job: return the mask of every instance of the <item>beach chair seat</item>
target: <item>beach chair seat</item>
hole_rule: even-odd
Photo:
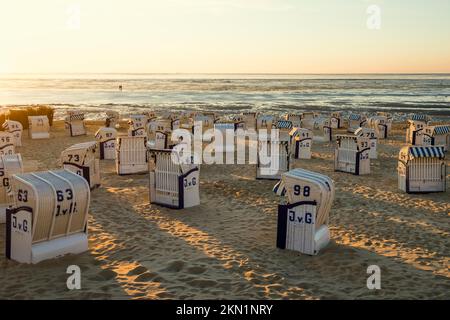
[[[100,160],[114,160],[116,155],[115,147],[117,135],[117,130],[112,127],[102,127],[96,132],[95,137],[99,146],[100,154]]]
[[[100,186],[101,182],[99,160],[97,156],[97,143],[94,141],[90,142],[86,142],[73,145],[66,149],[61,153],[61,160],[63,168],[84,177],[87,181],[91,189]]]
[[[332,112],[330,116],[330,127],[334,129],[338,129],[342,127],[343,125],[343,117],[342,112],[338,111],[334,112]]]
[[[116,142],[116,168],[117,174],[122,175],[131,174],[144,173],[148,171],[147,151],[146,142],[146,137],[138,136],[133,137],[127,136],[118,136]]]
[[[87,233],[88,211],[90,199],[90,189],[86,180],[80,176],[67,170],[50,171],[12,175],[10,181],[15,197],[15,207],[7,209],[6,224],[6,257],[22,263],[37,263],[44,260],[51,259],[67,254],[78,254],[88,250],[88,238]]]
[[[278,210],[277,239],[277,248],[293,250],[310,255],[316,255],[321,249],[327,245],[330,239],[330,234],[328,228],[329,214],[334,198],[335,190],[334,181],[325,175],[302,169],[294,169],[282,174],[281,180],[274,186],[273,191],[277,194],[287,198],[287,202],[279,205]]]
[[[405,146],[400,150],[397,170],[398,172],[398,183],[399,189],[407,193],[418,193],[441,192],[446,192],[446,168],[444,148],[443,146]]]
[[[69,134],[69,136],[73,137],[77,136],[86,135],[87,131],[86,130],[85,121],[84,123],[85,116],[83,112],[77,111],[69,111],[67,116],[65,119],[65,126],[66,130]]]
[[[50,129],[49,120],[47,116],[28,116],[29,127],[28,131],[30,139],[46,139],[50,138],[50,132],[49,134]]]
[[[13,174],[19,174],[23,172],[23,166],[22,159],[20,154],[15,154],[9,155],[0,156],[0,224],[6,223],[6,209],[14,204],[14,196],[13,191],[10,185],[10,179]]]
[[[14,144],[17,148],[18,147],[22,146],[22,142],[23,126],[19,121],[7,120],[6,120],[3,125],[4,130],[9,133],[13,134],[14,140]]]
[[[0,131],[0,156],[7,155],[11,155],[15,153],[15,143],[14,145],[15,140],[14,136],[11,132]]]
[[[355,136],[368,138],[369,140],[369,148],[370,146],[369,157],[371,159],[377,159],[377,135],[374,129],[364,127],[360,128],[359,128],[354,132]]]
[[[200,204],[199,189],[200,182],[199,178],[200,176],[199,165],[194,164],[193,158],[186,159],[182,159],[180,153],[175,150],[167,149],[154,149],[149,146],[149,159],[150,203],[154,203],[160,205],[176,209],[190,208]]]
[[[133,114],[135,115],[130,115],[130,119],[128,123],[129,125],[128,131],[128,135],[131,137],[146,137],[146,128],[148,120],[147,115],[143,114]]]
[[[429,121],[429,117],[427,115],[421,114],[414,114],[407,121],[406,143],[414,145],[422,145],[423,143],[423,135],[424,129],[427,125]]]
[[[337,138],[335,152],[335,171],[339,171],[343,172],[352,173],[355,175],[362,175],[370,173],[370,159],[369,155],[370,149],[370,143],[369,138],[356,136],[344,135],[338,135]]]
[[[311,159],[311,151],[313,139],[313,134],[311,130],[304,128],[293,128],[289,133],[291,141],[290,142],[292,155],[294,159]]]
[[[450,124],[445,124],[443,125],[432,125],[426,126],[423,130],[422,145],[427,146],[443,146],[445,153],[450,149]]]
[[[378,140],[379,139],[386,139],[389,135],[392,123],[392,119],[388,119],[388,116],[379,115],[378,116],[374,116],[369,118],[368,121],[368,127],[374,129],[377,135]]]

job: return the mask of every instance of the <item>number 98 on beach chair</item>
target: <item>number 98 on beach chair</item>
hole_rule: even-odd
[[[278,248],[298,251],[305,254],[311,255],[315,255],[329,243],[330,235],[328,227],[329,213],[334,199],[335,189],[333,180],[326,176],[313,172],[301,169],[295,169],[282,174],[282,179],[274,186],[273,191],[278,195],[287,197],[288,200],[278,206],[277,243]]]
[[[6,257],[22,263],[35,263],[67,254],[77,254],[88,250],[87,224],[88,218],[88,210],[90,199],[90,189],[85,179],[67,170],[52,171],[12,175],[11,182],[15,197],[15,207],[7,209],[6,234]]]
[[[171,208],[180,209],[196,206],[200,204],[199,190],[200,180],[200,176],[199,166],[193,163],[193,159],[182,159],[182,155],[177,151],[169,149],[155,149],[149,148],[149,165],[150,175],[149,177],[150,185],[149,189],[150,193],[150,202]]]

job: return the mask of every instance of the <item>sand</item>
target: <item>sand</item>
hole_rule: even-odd
[[[20,264],[4,258],[5,227],[0,227],[0,299],[362,299],[450,299],[450,234],[449,221],[450,207],[449,186],[446,193],[408,195],[398,190],[396,168],[398,151],[404,143],[404,126],[396,125],[393,138],[379,142],[379,160],[372,160],[372,173],[368,176],[357,176],[333,171],[333,144],[313,144],[313,160],[297,160],[294,166],[324,173],[336,181],[336,197],[330,214],[331,244],[315,257],[275,248],[278,197],[271,190],[276,181],[256,181],[254,165],[202,165],[201,170],[201,205],[192,209],[172,210],[148,204],[148,175],[117,176],[114,161],[101,161],[102,186],[92,192],[89,225],[89,251],[79,255],[71,255],[33,265]],[[92,140],[98,124],[89,124],[89,136],[68,138],[61,122],[56,122],[52,129],[51,140],[31,141],[25,135],[22,148],[18,148],[24,159],[26,171],[58,168],[60,151],[74,143]],[[68,290],[66,285],[68,265],[78,265],[81,269],[81,290]],[[366,286],[368,265],[378,265],[381,269],[381,290],[369,290]]]

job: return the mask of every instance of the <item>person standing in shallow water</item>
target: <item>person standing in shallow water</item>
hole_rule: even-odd
[[[119,85],[119,90],[122,91],[123,90],[123,86],[121,85]]]

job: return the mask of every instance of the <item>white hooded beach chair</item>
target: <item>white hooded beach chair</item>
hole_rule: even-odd
[[[204,133],[208,131],[209,130],[213,130],[214,128],[215,118],[213,114],[208,115],[200,114],[196,114],[194,118],[194,125],[193,129],[194,139],[198,139],[196,138],[200,135],[199,134],[195,135],[197,131],[201,133],[202,141],[210,142],[212,140],[208,137],[204,136]]]
[[[387,139],[388,136],[390,132],[392,122],[385,116],[374,116],[368,119],[368,127],[369,127],[375,130],[378,139]]]
[[[355,136],[360,137],[364,137],[369,139],[369,147],[370,145],[369,158],[372,159],[377,159],[377,136],[375,130],[370,128],[362,127],[364,128],[359,128],[354,132]]]
[[[290,135],[285,136],[280,136],[275,139],[265,139],[258,138],[258,149],[256,171],[256,179],[266,179],[273,180],[280,179],[282,173],[287,172],[290,168]]]
[[[311,130],[304,128],[294,128],[290,131],[291,141],[291,151],[294,159],[311,159],[311,150],[313,138],[313,134]]]
[[[293,114],[289,113],[284,115],[284,119],[292,122],[293,127],[301,127],[301,114]]]
[[[29,127],[28,131],[30,139],[46,139],[50,138],[50,132],[49,134],[50,129],[49,120],[47,116],[28,116]]]
[[[0,224],[5,223],[6,221],[6,209],[14,204],[14,195],[10,186],[10,179],[13,174],[19,174],[23,172],[23,166],[22,159],[20,154],[15,154],[11,155],[0,156],[0,219]]]
[[[369,155],[370,149],[369,142],[369,138],[345,135],[338,135],[337,138],[335,152],[335,171],[340,171],[359,175],[370,174],[370,159]]]
[[[100,154],[100,160],[114,160],[116,155],[115,147],[117,135],[117,130],[112,127],[102,127],[96,132],[95,137],[99,146]]]
[[[305,254],[311,255],[315,255],[330,242],[330,233],[328,227],[329,215],[335,194],[335,190],[334,181],[328,177],[318,173],[301,169],[294,169],[282,174],[281,180],[274,186],[273,191],[278,195],[287,197],[288,200],[278,206],[277,243],[278,248],[298,251]]]
[[[11,133],[3,131],[0,131],[0,156],[7,155],[11,155],[15,153],[15,143],[14,145],[15,140],[14,135]]]
[[[63,168],[84,177],[87,181],[91,189],[99,186],[101,182],[100,173],[99,159],[97,157],[97,143],[94,141],[90,142],[86,142],[73,145],[66,149],[61,153],[61,160]]]
[[[316,117],[315,119],[314,117],[314,122],[311,131],[312,129],[313,135],[313,140],[319,142],[331,142],[333,139],[333,130],[330,124],[330,119],[321,117]]]
[[[367,120],[366,116],[360,114],[352,113],[351,113],[348,118],[348,126],[347,131],[351,133],[354,133],[357,129],[361,127],[365,127]]]
[[[235,147],[236,143],[236,139],[235,134],[236,126],[234,122],[224,121],[225,122],[217,121],[214,125],[214,135],[219,134],[222,136],[222,141],[219,140],[215,140],[214,145],[214,149],[216,153],[233,153],[233,158],[234,156]]]
[[[446,125],[437,125],[429,126],[425,127],[423,131],[422,144],[426,146],[443,146],[446,153],[450,148],[450,124]]]
[[[311,129],[311,130],[314,129],[316,121],[319,115],[313,112],[305,112],[303,113],[302,114],[301,123],[301,127]]]
[[[106,125],[107,127],[116,128],[119,124],[120,118],[120,114],[118,113],[120,112],[108,110],[110,111],[106,111]]]
[[[3,126],[6,132],[13,134],[14,140],[14,144],[17,148],[18,147],[22,146],[22,140],[23,126],[20,122],[11,120],[6,120]]]
[[[150,203],[153,203],[171,208],[178,209],[189,208],[200,204],[199,189],[200,184],[199,175],[199,166],[193,163],[192,156],[188,159],[183,159],[177,151],[168,149],[155,149],[149,148],[150,189]]]
[[[87,233],[88,213],[90,198],[90,189],[86,180],[78,175],[66,170],[58,170],[42,172],[12,175],[10,182],[15,196],[15,204],[13,208],[7,209],[6,220],[6,257],[21,263],[37,263],[41,261],[58,257],[67,254],[78,254],[88,250],[88,237]]]
[[[426,115],[422,114],[415,114],[410,117],[412,118],[407,120],[408,123],[406,135],[406,143],[414,145],[422,145],[423,141],[423,129],[427,126],[429,119]]]
[[[161,119],[154,119],[149,122],[147,126],[147,132],[148,142],[153,148],[160,149],[167,149],[171,144],[171,131],[172,133],[171,124],[171,120],[167,119]]]
[[[289,134],[293,127],[293,123],[291,121],[287,120],[277,120],[275,124],[275,128],[279,130],[279,134],[282,138],[282,139],[286,140],[286,139],[289,135]]]
[[[130,119],[128,123],[129,125],[128,131],[128,135],[131,137],[146,137],[146,130],[147,122],[148,120],[147,115],[141,114],[137,114],[133,115],[130,115]]]
[[[69,111],[67,116],[65,119],[65,127],[70,136],[73,137],[77,136],[86,135],[86,130],[85,121],[84,123],[85,116],[83,112],[77,111]]]
[[[146,137],[142,137],[118,136],[116,142],[116,169],[118,174],[121,175],[131,174],[144,173],[148,171],[147,151],[146,142]]]
[[[398,170],[398,181],[399,189],[408,193],[446,192],[446,168],[444,148],[441,146],[406,146],[401,149],[399,153]]]
[[[343,117],[342,112],[338,111],[334,112],[332,112],[330,118],[330,124],[331,128],[336,129],[338,129],[342,127],[343,125]]]

